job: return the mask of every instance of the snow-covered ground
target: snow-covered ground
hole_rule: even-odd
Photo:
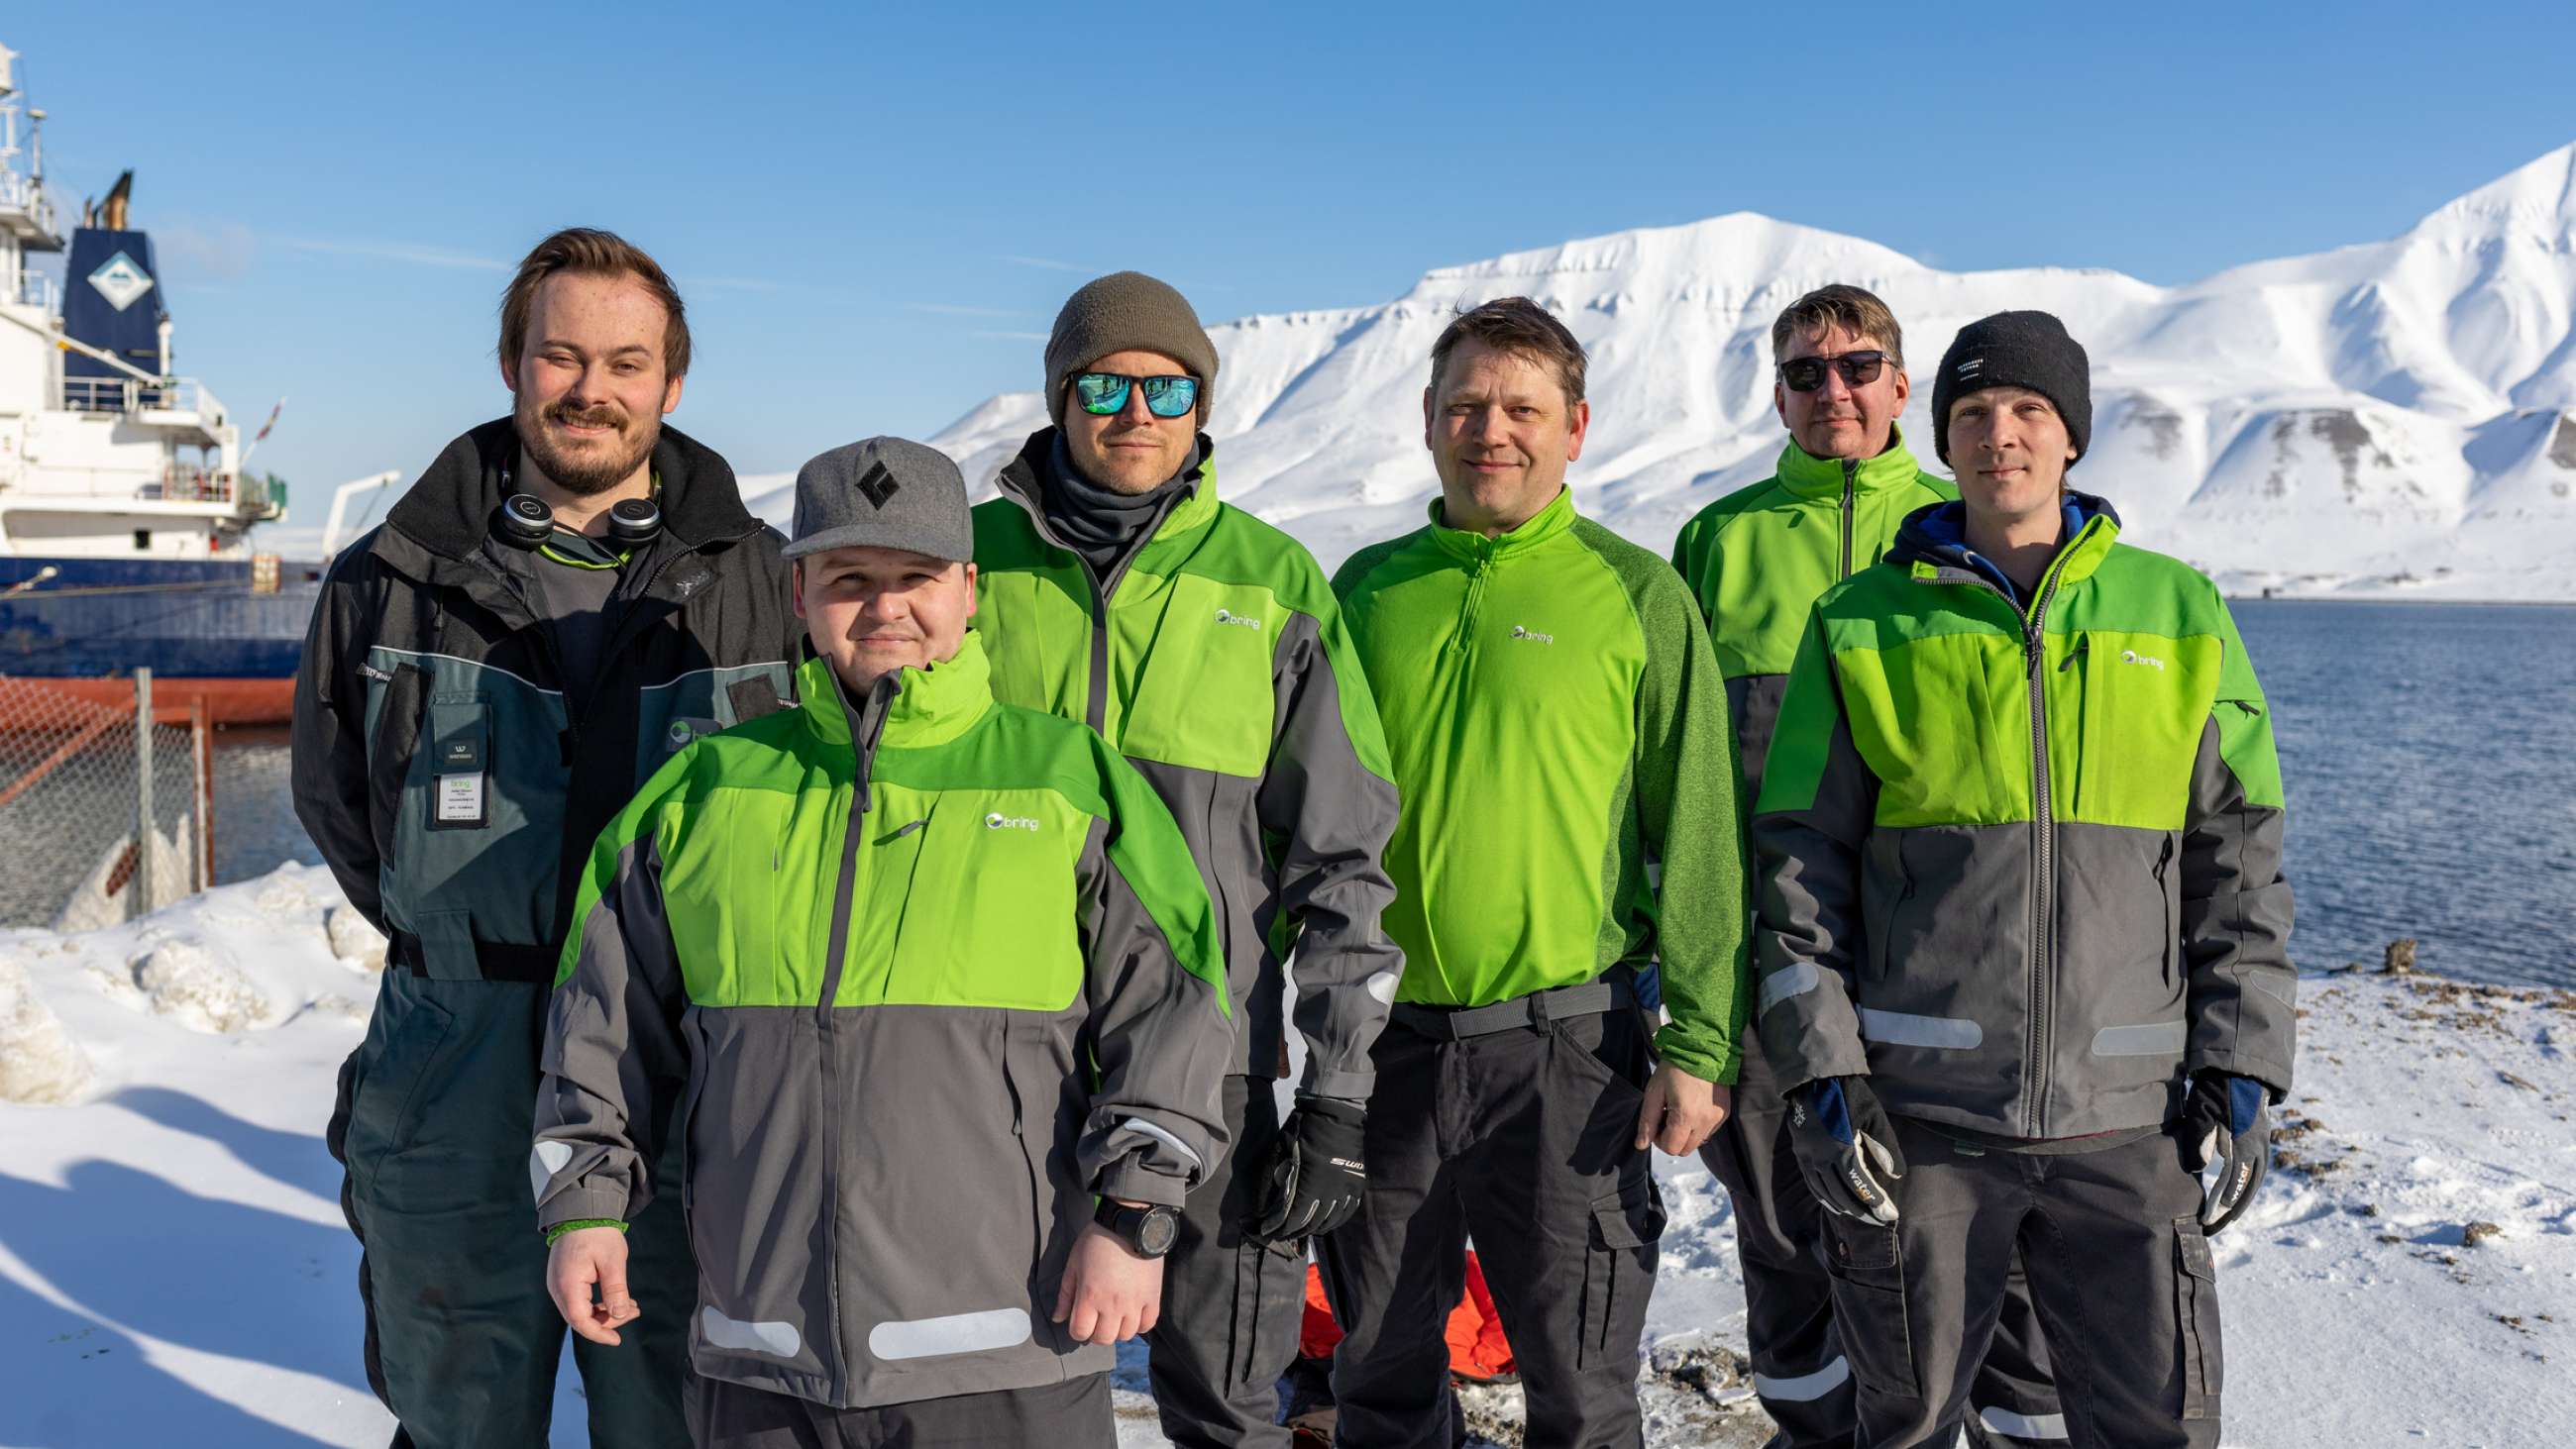
[[[321,1144],[338,1063],[360,1038],[376,969],[323,869],[289,867],[87,935],[0,932],[0,1098],[0,1190],[0,1446],[382,1445],[392,1426],[363,1384],[353,1245],[335,1202],[340,1175]],[[2576,994],[2475,986],[2429,978],[2343,977],[2308,981],[2300,1080],[2275,1173],[2250,1217],[2222,1239],[2229,1444],[2278,1449],[2348,1445],[2565,1446],[2576,1432],[2576,1229]],[[1705,1173],[1687,1161],[1662,1168],[1671,1220],[1649,1338],[1657,1370],[1646,1387],[1658,1445],[1754,1445],[1763,1427],[1741,1378],[1741,1298],[1729,1210]],[[1127,1443],[1160,1444],[1141,1394],[1120,1393]],[[570,1371],[559,1392],[557,1444],[583,1442]],[[1509,1394],[1484,1394],[1476,1418],[1508,1438]],[[1132,1353],[1121,1384],[1141,1384]]]

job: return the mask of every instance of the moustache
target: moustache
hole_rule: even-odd
[[[557,404],[547,410],[545,416],[548,420],[569,426],[614,428],[622,430],[625,423],[624,413],[612,405],[602,404],[583,406],[568,404]]]

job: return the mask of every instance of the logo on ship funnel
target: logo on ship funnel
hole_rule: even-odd
[[[155,286],[153,279],[123,251],[119,251],[89,275],[88,282],[119,312],[123,312]]]

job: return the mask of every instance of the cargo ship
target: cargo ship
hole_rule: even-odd
[[[299,649],[318,591],[322,563],[255,552],[251,529],[284,516],[285,485],[246,469],[239,428],[226,405],[199,381],[175,372],[171,314],[149,234],[131,223],[131,172],[64,237],[43,179],[43,110],[27,107],[16,90],[14,54],[0,46],[0,673],[103,702],[131,701],[133,671],[149,667],[159,710],[184,712],[200,699],[218,723],[274,723],[287,719]],[[63,256],[59,282],[42,267]]]

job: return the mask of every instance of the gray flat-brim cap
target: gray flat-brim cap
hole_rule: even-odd
[[[973,530],[966,486],[958,466],[938,449],[899,437],[879,436],[835,448],[808,461],[798,470],[792,536],[780,553],[789,560],[831,549],[862,546],[898,549],[955,562],[973,561]]]

